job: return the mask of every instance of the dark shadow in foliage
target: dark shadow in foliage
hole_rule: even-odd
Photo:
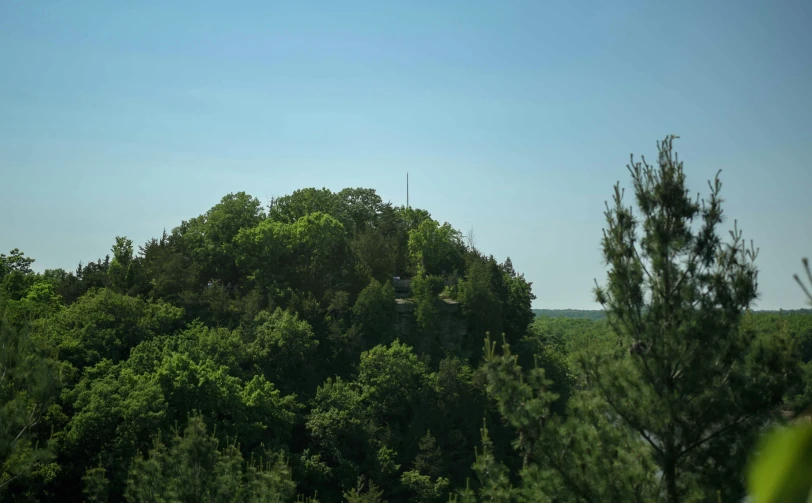
[[[58,470],[58,465],[51,463],[54,457],[50,444],[50,432],[41,430],[40,423],[57,397],[61,383],[56,362],[45,348],[38,347],[30,337],[27,330],[16,330],[7,324],[0,312],[0,499],[24,495],[30,486],[48,483]]]
[[[393,324],[395,304],[395,292],[391,280],[382,283],[373,278],[368,286],[360,293],[352,309],[353,323],[357,328],[361,338],[364,349],[368,349],[378,344],[390,344],[394,335],[393,330]]]

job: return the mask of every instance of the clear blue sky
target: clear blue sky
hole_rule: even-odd
[[[536,307],[592,309],[593,278],[606,278],[599,250],[604,204],[617,180],[627,185],[629,153],[655,158],[657,140],[674,132],[692,191],[706,191],[706,180],[721,168],[727,213],[761,249],[761,309],[805,307],[801,293],[791,278],[803,256],[812,256],[812,27],[811,2],[493,1],[158,1],[4,0],[0,10],[0,251],[18,247],[37,260],[38,269],[61,267],[73,270],[78,262],[104,257],[119,234],[140,243],[206,211],[227,193],[243,190],[263,200],[305,187],[370,187],[395,204],[405,203],[405,172],[410,171],[412,204],[465,232],[473,226],[479,248],[503,260],[508,255],[535,285]]]

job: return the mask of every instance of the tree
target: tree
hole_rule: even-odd
[[[413,416],[419,416],[433,397],[437,386],[436,377],[430,373],[425,364],[418,359],[412,348],[396,340],[390,346],[379,345],[361,354],[358,382],[364,386],[365,395],[370,407],[381,421],[393,429],[400,427],[406,429],[411,422]]]
[[[18,300],[26,295],[26,292],[33,282],[35,277],[30,267],[34,260],[26,257],[16,248],[10,251],[10,255],[0,254],[0,297],[5,297],[11,300]]]
[[[148,449],[151,437],[167,423],[168,405],[163,392],[153,374],[138,375],[124,365],[112,365],[109,360],[87,370],[76,386],[66,392],[65,401],[72,414],[67,424],[56,436],[63,477],[58,491],[68,493],[77,489],[78,479],[84,475],[94,478],[89,482],[98,490],[102,485],[112,501],[119,499],[126,484],[127,468],[133,458],[139,451]],[[101,480],[98,471],[94,472],[94,468],[105,469],[105,478]]]
[[[40,438],[37,434],[37,426],[50,405],[58,395],[60,383],[55,361],[42,352],[33,342],[26,331],[17,331],[0,318],[0,496],[12,481],[29,473],[33,466],[48,461],[52,454],[48,445],[39,442]]]
[[[380,281],[385,281],[393,276],[396,266],[396,252],[394,240],[385,236],[378,229],[360,231],[351,242],[351,247],[357,260],[356,268],[364,280],[374,279]]]
[[[290,263],[290,257],[292,253],[290,234],[291,226],[286,224],[266,219],[254,227],[242,229],[235,239],[237,263],[246,278],[250,280],[263,291],[272,291],[274,285],[283,286],[285,266]]]
[[[738,502],[743,496],[744,464],[760,430],[774,418],[790,382],[798,377],[798,365],[790,343],[780,334],[758,338],[748,308],[756,294],[755,250],[745,248],[735,227],[731,242],[723,243],[716,233],[722,218],[718,176],[704,204],[688,198],[681,164],[671,154],[671,136],[661,146],[659,169],[640,163],[630,168],[642,219],[642,238],[637,238],[638,223],[631,209],[623,207],[620,187],[615,187],[615,207],[606,211],[609,228],[604,232],[604,254],[610,267],[608,286],[595,288],[596,297],[605,307],[610,334],[594,341],[581,338],[576,360],[582,372],[563,413],[550,414],[558,398],[545,366],[524,374],[506,342],[499,356],[487,338],[483,372],[502,416],[519,434],[514,446],[522,456],[521,485],[513,485],[503,464],[494,455],[487,431],[483,431],[483,449],[474,466],[480,488],[461,491],[462,500],[519,501],[677,501],[715,499]],[[690,223],[700,217],[700,227],[695,232]]]
[[[346,238],[343,225],[339,221],[328,214],[317,212],[303,216],[290,225],[289,232],[291,248],[295,257],[293,271],[295,283],[300,290],[312,292],[320,300],[337,275],[346,252]]]
[[[340,198],[327,188],[318,189],[312,188],[295,190],[292,194],[286,195],[275,200],[269,216],[274,221],[289,224],[293,223],[306,215],[317,212],[328,214],[339,219]]]
[[[743,495],[743,464],[758,432],[770,418],[797,368],[785,349],[754,340],[753,333],[742,325],[748,309],[757,296],[756,250],[746,247],[736,226],[725,244],[717,234],[723,219],[719,174],[710,185],[710,196],[701,202],[688,196],[683,165],[672,151],[673,135],[658,144],[659,160],[657,168],[643,161],[629,166],[640,216],[624,205],[619,183],[615,188],[614,206],[606,211],[608,227],[603,233],[603,253],[609,268],[607,286],[595,288],[596,299],[604,308],[619,345],[630,350],[622,359],[596,354],[582,360],[583,369],[609,407],[613,421],[631,429],[644,438],[663,476],[665,501],[680,502],[694,490],[702,494],[719,494],[723,501],[734,501]],[[697,220],[702,221],[695,231],[691,225]]]
[[[502,332],[502,306],[493,290],[493,284],[491,272],[489,266],[494,259],[487,260],[476,257],[471,260],[465,279],[460,282],[459,287],[458,299],[461,304],[463,314],[467,317],[469,334],[464,350],[477,361],[479,344],[484,338],[487,332],[498,334]]]
[[[123,237],[116,237],[116,243],[112,248],[113,258],[107,271],[110,281],[111,288],[121,293],[126,294],[135,283],[136,269],[137,265],[133,260],[133,244],[131,240]]]
[[[282,457],[274,452],[266,463],[245,463],[239,450],[233,442],[220,449],[217,439],[207,433],[205,423],[201,417],[193,415],[183,433],[175,432],[169,445],[164,444],[158,437],[147,458],[136,458],[130,470],[125,498],[132,503],[170,501],[195,503],[243,501],[255,503],[276,502],[289,500],[295,493],[295,484],[291,479],[290,470]]]
[[[201,263],[193,263],[181,226],[168,235],[165,230],[160,239],[152,239],[140,247],[139,259],[142,265],[142,279],[145,291],[150,292],[150,297],[172,302],[184,302],[184,293],[200,288]]]
[[[449,480],[442,476],[442,454],[436,444],[435,439],[428,430],[425,436],[420,439],[419,446],[419,453],[414,461],[412,470],[403,473],[401,477],[401,483],[412,491],[415,495],[409,500],[423,503],[428,503],[441,500],[446,494]]]
[[[172,234],[182,238],[184,250],[192,260],[198,263],[203,276],[201,280],[206,281],[217,278],[224,284],[230,283],[237,284],[240,280],[235,259],[235,249],[234,240],[240,230],[254,227],[266,218],[259,201],[243,192],[229,194],[223,197],[220,202],[204,214],[183,223]]]
[[[462,270],[464,266],[463,258],[465,250],[461,234],[447,223],[440,226],[438,222],[429,218],[421,222],[418,227],[409,231],[409,242],[408,247],[412,267],[416,269],[420,267],[429,275],[449,274],[456,270]]]
[[[487,392],[496,401],[502,420],[513,428],[517,437],[512,445],[519,455],[521,484],[515,487],[509,476],[513,474],[505,465],[516,460],[498,461],[495,445],[487,429],[482,430],[482,452],[478,454],[473,467],[481,489],[475,491],[467,490],[461,493],[464,501],[472,501],[477,491],[486,501],[560,501],[565,502],[632,501],[640,503],[652,501],[657,487],[652,461],[639,434],[617,422],[609,405],[592,389],[579,382],[581,389],[567,402],[565,414],[552,414],[552,408],[561,397],[551,390],[553,384],[544,367],[536,366],[525,373],[518,363],[518,355],[512,354],[508,343],[503,340],[501,355],[496,353],[496,343],[486,336],[483,366],[479,369],[487,377]]]
[[[472,226],[467,233],[465,237],[465,242],[466,248],[469,252],[474,253],[476,252],[476,235]]]
[[[402,206],[395,207],[388,203],[382,206],[377,227],[386,237],[394,239],[395,255],[395,275],[408,275],[415,272],[410,266],[409,253],[409,232],[419,226],[421,222],[431,219],[431,215],[425,210]]]
[[[500,267],[503,273],[503,280],[505,284],[505,299],[503,299],[503,327],[508,340],[515,341],[524,336],[535,316],[532,309],[532,301],[536,299],[531,289],[532,283],[525,280],[524,275],[516,273],[509,257]]]
[[[375,465],[374,446],[370,445],[377,428],[371,415],[371,411],[365,406],[362,387],[357,383],[345,381],[339,377],[327,379],[318,389],[307,419],[307,429],[319,455],[329,467],[330,486],[333,491],[352,486],[360,474],[373,470]],[[327,501],[335,501],[333,497]]]
[[[21,329],[27,324],[37,319],[59,312],[62,308],[61,297],[55,293],[53,285],[39,277],[31,275],[33,282],[27,289],[24,296],[17,300],[0,298],[0,311],[4,311],[5,321],[14,327]]]
[[[439,301],[436,293],[432,288],[432,280],[436,277],[427,277],[422,266],[418,266],[414,277],[411,281],[411,297],[410,301],[415,304],[415,309],[414,314],[417,326],[419,330],[419,336],[423,346],[431,346],[433,342],[437,339],[439,335],[441,316],[438,306]]]
[[[545,333],[540,324],[535,324],[530,327],[529,333],[517,343],[517,359],[523,368],[529,368],[538,367],[543,369],[546,377],[551,380],[550,390],[560,397],[549,407],[552,413],[565,414],[567,403],[575,388],[575,376],[567,360],[569,355],[563,342]]]
[[[46,320],[39,320],[35,325],[37,332],[46,338],[55,348],[59,349],[62,359],[79,369],[94,365],[105,358],[117,362],[126,359],[131,349],[141,342],[160,335],[169,335],[182,326],[183,311],[162,301],[148,302],[141,299],[118,294],[106,289],[102,289],[85,295],[77,302]]]
[[[336,195],[341,202],[343,207],[342,215],[333,215],[337,218],[347,227],[350,222],[354,233],[362,232],[375,225],[377,219],[383,208],[383,203],[381,198],[374,189],[354,188],[345,188]],[[340,218],[346,214],[346,222]]]
[[[248,344],[248,350],[253,357],[256,367],[263,370],[265,376],[285,394],[304,391],[311,392],[315,390],[314,379],[316,370],[314,362],[319,341],[316,340],[311,327],[306,321],[300,319],[293,313],[278,308],[272,313],[263,310],[255,319],[256,327]]]
[[[8,274],[15,271],[24,274],[31,274],[31,266],[35,260],[27,257],[18,249],[16,248],[11,250],[9,255],[0,254],[0,281]]]
[[[756,277],[726,264],[734,253],[700,228],[680,246],[681,189],[667,180],[650,190],[649,217],[640,218],[644,240],[630,240],[627,219],[606,232],[613,251],[607,296],[608,320],[533,319],[531,285],[511,264],[472,249],[449,224],[440,225],[424,210],[391,206],[369,189],[305,190],[278,200],[267,219],[254,199],[243,193],[227,195],[212,209],[147,242],[134,257],[130,240],[119,236],[109,257],[83,264],[73,273],[55,269],[38,275],[18,249],[0,259],[0,335],[0,484],[2,501],[291,501],[294,480],[301,492],[325,501],[445,501],[451,488],[470,488],[457,494],[465,501],[647,502],[664,500],[668,434],[681,449],[675,471],[679,498],[734,500],[741,492],[742,466],[755,434],[774,412],[802,412],[812,400],[812,317],[800,313],[748,314],[743,307]],[[500,356],[488,342],[482,363],[472,358],[489,332],[504,342]],[[392,275],[411,277],[411,298],[396,299]],[[683,276],[678,296],[663,286],[674,273]],[[793,352],[797,342],[806,374],[799,379]],[[684,362],[669,382],[662,368]],[[707,267],[701,247],[712,248]],[[290,471],[278,452],[290,456]],[[793,339],[787,350],[774,346]]]
[[[393,314],[395,306],[395,293],[391,280],[382,284],[373,278],[368,286],[361,291],[352,309],[354,324],[359,331],[365,346],[370,347],[380,343],[390,343],[389,338],[393,331]]]
[[[366,492],[363,492],[364,486],[364,477],[359,477],[356,487],[347,492],[343,495],[345,499],[346,503],[386,503],[386,500],[382,500],[383,491],[376,486],[372,481],[369,482],[369,486]]]

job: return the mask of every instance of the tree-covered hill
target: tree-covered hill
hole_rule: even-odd
[[[125,237],[116,238],[109,257],[79,265],[75,271],[49,270],[39,275],[31,271],[32,260],[16,249],[2,257],[2,301],[4,333],[31,340],[29,352],[56,368],[46,378],[61,389],[29,403],[37,419],[19,426],[31,435],[29,444],[15,443],[4,468],[4,494],[15,499],[80,499],[89,486],[82,478],[91,473],[110,500],[141,498],[142,470],[152,470],[151,462],[136,462],[162,438],[169,457],[190,455],[183,449],[204,448],[209,434],[238,449],[217,455],[231,465],[245,459],[270,464],[272,489],[282,495],[297,492],[335,502],[363,476],[384,488],[387,498],[436,498],[463,484],[473,459],[481,418],[496,414],[473,375],[486,332],[505,333],[510,341],[520,340],[532,320],[530,284],[511,267],[464,245],[459,231],[433,220],[427,211],[389,205],[370,189],[325,190],[305,189],[278,199],[267,209],[246,193],[229,194],[211,209],[138,247]],[[396,300],[412,305],[413,329],[408,333],[396,332]],[[464,329],[452,337],[443,332],[444,304],[458,304],[457,322]],[[412,279],[406,299],[395,299],[394,276]],[[51,457],[31,463],[24,457],[45,451],[33,447],[48,445]],[[199,418],[190,431],[182,430],[190,417]],[[182,490],[183,480],[161,480]],[[178,446],[169,442],[178,424]]]
[[[796,313],[752,313],[748,309],[756,294],[753,258],[736,235],[725,243],[716,236],[722,213],[716,184],[703,207],[684,195],[684,175],[665,140],[658,167],[635,165],[631,175],[640,213],[633,218],[617,191],[602,244],[609,268],[606,284],[594,292],[604,311],[532,310],[532,286],[512,265],[465,244],[459,231],[424,210],[387,204],[371,189],[302,189],[276,200],[268,208],[246,193],[227,194],[211,209],[140,245],[116,236],[109,256],[66,270],[32,271],[33,260],[17,249],[0,256],[0,494],[2,501],[218,502],[223,501],[419,502],[462,501],[737,501],[745,492],[743,470],[760,430],[812,405],[812,317]],[[689,224],[693,218],[704,223],[697,232]]]

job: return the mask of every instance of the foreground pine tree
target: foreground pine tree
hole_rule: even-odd
[[[604,229],[603,254],[610,268],[606,286],[595,288],[596,300],[603,305],[620,348],[627,349],[624,359],[595,354],[583,359],[584,372],[610,408],[613,422],[636,431],[646,442],[662,475],[663,499],[671,503],[688,499],[738,501],[744,496],[743,469],[758,433],[779,408],[785,388],[798,370],[786,340],[756,340],[746,323],[750,306],[757,296],[756,250],[747,247],[735,225],[728,243],[719,238],[719,227],[723,220],[718,173],[707,200],[693,199],[686,188],[682,164],[672,152],[673,135],[659,144],[659,161],[656,167],[643,162],[629,166],[639,213],[624,205],[622,190],[616,185],[613,208],[607,208],[608,229]]]
[[[520,487],[512,487],[503,464],[492,456],[486,431],[474,468],[474,486],[458,493],[462,502],[488,501],[627,502],[741,501],[744,496],[744,469],[760,431],[777,417],[785,389],[798,375],[798,361],[787,338],[757,338],[749,327],[749,307],[757,297],[756,250],[745,246],[736,227],[727,243],[718,236],[722,220],[719,176],[710,184],[711,194],[703,201],[689,197],[682,165],[672,153],[673,136],[661,142],[658,166],[639,163],[629,166],[639,213],[624,205],[622,189],[615,187],[614,207],[608,209],[602,249],[609,268],[607,285],[595,289],[596,298],[605,308],[612,333],[607,340],[585,340],[575,360],[579,363],[578,390],[568,399],[564,415],[551,414],[551,405],[558,399],[542,367],[524,373],[507,343],[499,354],[487,338],[483,370],[503,418],[517,430],[516,448],[523,461]]]

